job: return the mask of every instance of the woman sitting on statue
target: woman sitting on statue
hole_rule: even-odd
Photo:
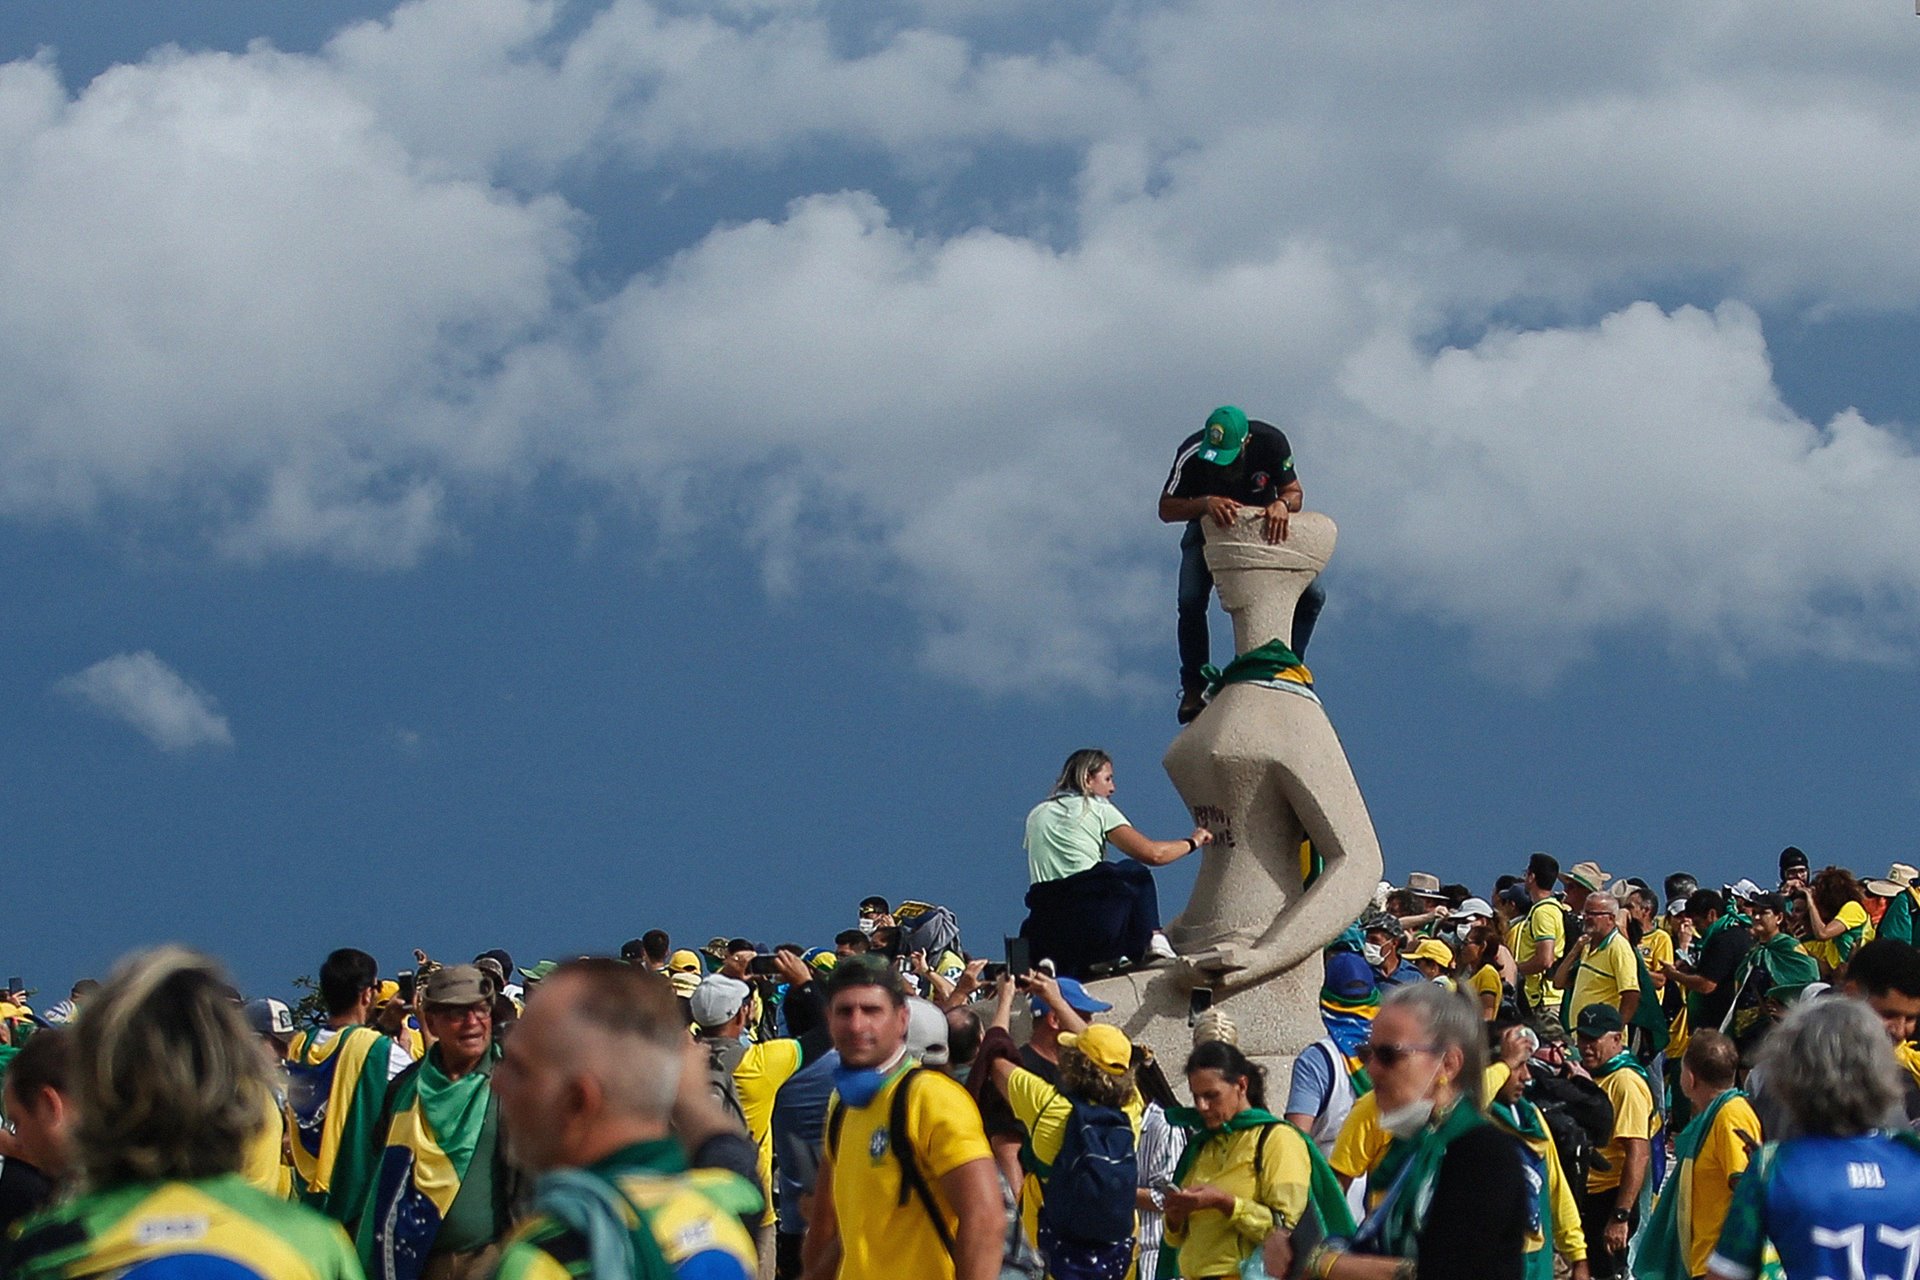
[[[1132,826],[1110,800],[1116,788],[1111,757],[1099,749],[1081,749],[1069,756],[1049,797],[1028,814],[1025,836],[1031,884],[1026,899],[1029,914],[1021,930],[1036,960],[1050,958],[1061,976],[1085,977],[1099,967],[1173,958],[1173,950],[1161,930],[1157,894],[1149,868],[1167,865],[1208,844],[1213,836],[1203,827],[1180,841],[1153,841]],[[1126,860],[1106,861],[1103,852],[1110,843]]]

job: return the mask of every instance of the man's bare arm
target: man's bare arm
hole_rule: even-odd
[[[1007,1226],[1004,1203],[993,1161],[980,1158],[960,1166],[941,1178],[941,1187],[958,1218],[955,1246],[955,1280],[997,1280],[1001,1272]]]

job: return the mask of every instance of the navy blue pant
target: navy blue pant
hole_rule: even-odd
[[[1182,557],[1178,581],[1177,608],[1177,630],[1181,686],[1184,691],[1204,687],[1201,669],[1211,660],[1208,609],[1214,581],[1204,559],[1204,534],[1199,520],[1189,522],[1181,542]],[[1305,590],[1296,605],[1289,647],[1302,658],[1326,599],[1324,592],[1317,577]]]
[[[1025,898],[1029,913],[1019,932],[1028,939],[1033,960],[1052,959],[1060,976],[1083,977],[1093,966],[1126,957],[1139,962],[1145,955],[1153,933],[1160,925],[1156,888],[1150,869],[1130,859],[1103,862],[1066,878],[1032,885]]]

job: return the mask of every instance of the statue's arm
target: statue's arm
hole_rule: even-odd
[[[1300,762],[1275,766],[1280,790],[1324,861],[1323,873],[1272,922],[1238,968],[1221,976],[1217,984],[1223,991],[1246,987],[1307,961],[1364,911],[1382,875],[1383,863],[1378,841],[1354,776],[1330,724],[1322,720],[1319,733],[1304,734]],[[1295,858],[1296,849],[1282,850],[1282,857]]]

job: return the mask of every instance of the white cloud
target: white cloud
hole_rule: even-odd
[[[58,682],[57,690],[81,701],[102,715],[125,722],[163,751],[177,752],[203,746],[231,747],[233,738],[227,718],[219,712],[211,696],[191,685],[149,650],[112,656]]]
[[[1499,665],[1548,675],[1612,629],[1734,664],[1804,650],[1868,660],[1910,656],[1920,605],[1915,454],[1897,424],[1801,421],[1779,398],[1754,304],[1786,315],[1920,307],[1920,252],[1903,223],[1920,194],[1920,89],[1889,50],[1912,16],[1715,0],[1533,12],[1471,2],[1413,7],[1077,4],[1058,27],[1026,41],[1000,0],[874,7],[864,28],[836,6],[785,0],[613,1],[589,13],[555,0],[415,0],[305,56],[159,53],[67,95],[45,62],[0,67],[0,515],[83,521],[109,505],[190,529],[216,553],[248,560],[300,554],[397,569],[459,542],[462,510],[551,471],[652,509],[668,538],[756,555],[773,592],[844,572],[900,598],[921,623],[928,666],[990,689],[1138,686],[1170,659],[1173,532],[1152,522],[1152,493],[1179,435],[1228,398],[1293,431],[1310,500],[1341,521],[1340,588],[1459,626]],[[708,228],[622,278],[588,277],[581,256],[609,221],[562,198],[607,176],[661,201],[743,166],[791,189],[784,213],[754,219],[716,206]],[[896,204],[793,177],[826,151],[863,162]],[[1015,142],[1063,160],[985,180]],[[1695,298],[1697,308],[1620,304],[1647,295]],[[1538,317],[1524,332],[1489,324],[1501,314]],[[716,436],[739,466],[715,468]]]

